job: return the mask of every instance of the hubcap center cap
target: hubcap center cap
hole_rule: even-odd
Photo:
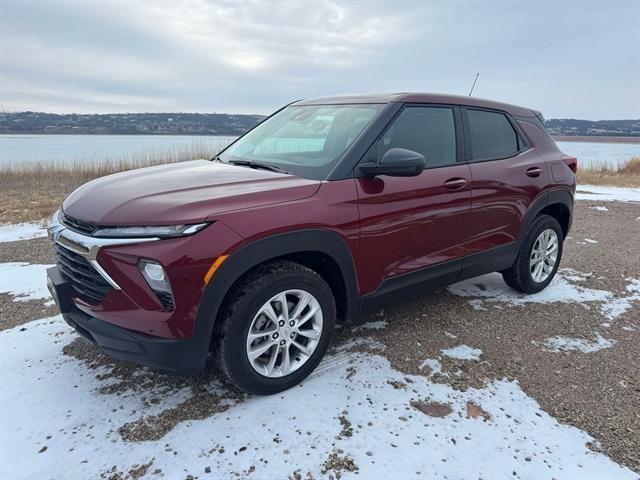
[[[287,338],[288,340],[291,335],[291,333],[295,333],[295,329],[294,328],[289,326],[290,325],[286,325],[282,327],[281,326],[280,331],[282,336]]]

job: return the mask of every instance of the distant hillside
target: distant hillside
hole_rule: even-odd
[[[181,135],[240,135],[261,121],[265,117],[258,115],[179,113],[140,113],[118,114],[66,114],[62,115],[38,112],[0,113],[0,134],[150,134]],[[597,121],[570,119],[551,119],[546,121],[547,130],[554,136],[600,136],[619,137],[640,136],[640,120],[617,120]]]
[[[211,114],[187,113],[142,113],[120,114],[55,114],[36,112],[13,112],[11,113],[0,113],[0,134],[150,134],[181,135],[240,135],[261,121],[264,117],[259,115]]]
[[[545,122],[546,128],[550,134],[558,136],[617,136],[625,137],[632,136],[640,136],[640,119],[632,120],[605,120],[597,121],[570,119],[550,119]]]

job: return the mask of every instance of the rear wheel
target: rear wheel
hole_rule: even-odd
[[[217,351],[219,363],[230,381],[247,392],[261,394],[273,394],[289,388],[303,380],[317,365],[326,351],[335,323],[335,302],[330,288],[317,273],[300,264],[286,261],[268,264],[257,268],[233,288],[224,307],[217,339]]]
[[[506,283],[516,290],[526,293],[535,293],[542,290],[551,282],[557,271],[561,258],[563,246],[562,241],[563,236],[561,227],[555,218],[547,215],[537,217],[525,235],[521,247],[514,263],[510,269],[501,272]]]

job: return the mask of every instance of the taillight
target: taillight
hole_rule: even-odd
[[[562,159],[565,163],[572,171],[574,174],[577,173],[578,166],[578,162],[577,158],[572,156],[566,155],[562,155]]]

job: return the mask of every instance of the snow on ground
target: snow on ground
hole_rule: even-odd
[[[481,299],[491,302],[501,302],[513,305],[523,305],[527,303],[550,303],[561,302],[565,303],[584,302],[606,302],[613,298],[612,292],[589,288],[573,283],[584,278],[584,274],[571,270],[566,277],[560,270],[547,288],[537,294],[522,294],[508,287],[499,273],[493,273],[462,281],[448,287],[448,291],[456,295]]]
[[[442,367],[441,362],[437,359],[433,359],[429,358],[429,359],[424,360],[420,367],[421,368],[429,368],[430,372],[429,376],[436,374],[441,374],[448,377],[448,374],[442,372]]]
[[[24,301],[26,300],[49,299],[51,296],[47,288],[46,281],[46,270],[53,265],[30,264],[23,262],[12,262],[10,263],[0,263],[0,293],[8,293],[14,296],[16,300]]]
[[[105,367],[90,371],[84,362],[62,354],[62,348],[76,336],[58,316],[0,332],[1,381],[0,438],[1,458],[12,460],[0,462],[0,478],[97,478],[116,465],[124,473],[132,466],[152,462],[145,479],[158,469],[165,478],[203,477],[208,466],[214,478],[246,477],[265,478],[285,478],[295,472],[321,479],[336,472],[322,472],[324,463],[332,453],[353,458],[358,474],[342,471],[343,478],[516,478],[636,478],[636,474],[586,447],[594,439],[581,430],[559,423],[521,390],[517,382],[496,381],[481,389],[470,388],[463,392],[418,376],[407,377],[391,368],[389,362],[381,356],[349,352],[338,361],[330,355],[302,385],[270,397],[249,397],[231,404],[229,409],[200,420],[182,422],[160,439],[126,443],[117,431],[120,425],[174,406],[185,399],[185,390],[154,392],[151,386],[118,393],[98,391],[110,382],[102,379]],[[159,403],[150,405],[145,399],[157,395]],[[429,413],[432,405],[439,405],[437,414]]]
[[[616,342],[613,340],[604,339],[598,332],[594,341],[576,338],[571,338],[560,336],[551,337],[544,340],[543,344],[546,349],[553,352],[568,351],[579,351],[583,353],[592,353],[604,349],[613,347]]]
[[[607,212],[610,210],[605,206],[593,206],[588,208],[599,211],[603,211]]]
[[[601,309],[606,318],[610,320],[615,320],[631,308],[633,302],[640,302],[640,280],[632,278],[626,279],[631,282],[626,286],[626,290],[631,293],[629,296],[621,297],[615,299],[602,305]]]
[[[17,241],[47,236],[47,231],[45,225],[40,223],[21,223],[19,224],[4,224],[0,225],[0,243]]]
[[[636,202],[640,202],[640,188],[613,187],[607,186],[577,185],[575,200],[608,201]]]
[[[366,330],[380,330],[386,328],[388,324],[385,320],[381,320],[377,321],[373,321],[364,323],[353,328],[354,332]]]
[[[470,347],[466,345],[460,345],[452,348],[442,350],[441,353],[446,356],[457,359],[464,360],[479,360],[482,353],[480,349]]]
[[[384,357],[353,351],[362,346],[383,352],[386,345],[364,337],[345,343],[325,358],[303,385],[271,397],[249,397],[229,401],[229,409],[200,420],[183,421],[158,440],[126,441],[117,429],[146,415],[158,415],[191,399],[192,389],[153,385],[108,393],[113,381],[106,366],[92,370],[85,362],[62,354],[62,348],[77,337],[58,315],[0,332],[0,404],[0,459],[0,478],[94,478],[113,475],[112,466],[125,473],[133,466],[153,462],[144,479],[159,468],[164,478],[202,477],[208,467],[215,478],[253,475],[257,478],[285,478],[295,472],[320,478],[335,472],[322,472],[329,455],[350,456],[358,467],[357,475],[343,470],[342,477],[513,478],[513,471],[521,478],[637,478],[633,473],[585,446],[594,439],[580,429],[560,424],[521,390],[517,382],[495,381],[480,389],[457,390],[422,376],[406,376],[393,369]],[[475,309],[530,303],[578,302],[598,304],[606,318],[613,321],[640,300],[640,280],[630,278],[626,296],[578,285],[590,275],[563,268],[548,289],[536,295],[520,295],[507,287],[498,273],[471,279],[449,287],[449,292],[468,298]],[[0,263],[0,291],[12,294],[18,300],[48,298],[44,265]],[[557,336],[545,339],[541,346],[554,352],[566,351],[595,352],[614,344],[596,332],[593,340]],[[580,185],[577,200],[640,201],[640,189]],[[47,235],[42,224],[0,225],[0,243]],[[482,351],[464,345],[440,351],[442,355],[465,360],[478,360]],[[433,374],[442,372],[441,360],[427,357],[421,365]],[[444,416],[423,413],[429,405],[446,405]],[[386,328],[385,320],[363,324],[361,330]],[[211,392],[224,392],[223,386],[214,383],[204,387]]]
[[[504,303],[515,306],[520,306],[530,303],[580,303],[584,304],[592,302],[598,303],[601,311],[609,321],[615,320],[632,306],[632,302],[640,302],[640,280],[629,278],[630,283],[626,288],[630,295],[619,297],[614,296],[610,291],[588,288],[575,283],[583,281],[591,274],[586,274],[570,269],[560,269],[548,287],[541,292],[534,294],[522,294],[508,287],[499,273],[493,273],[462,281],[447,288],[450,293],[465,297],[473,297],[469,302],[475,310],[482,308],[487,302],[498,303]]]

